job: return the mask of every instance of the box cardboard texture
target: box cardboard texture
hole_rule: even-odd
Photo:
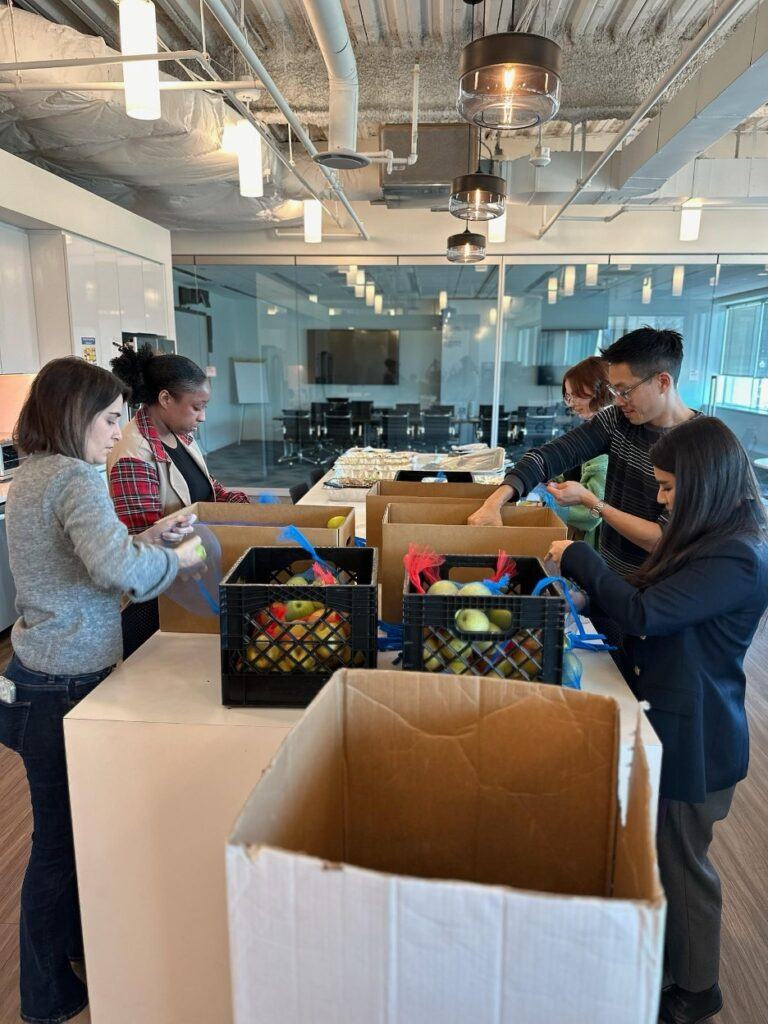
[[[656,1024],[662,972],[665,905],[658,874],[648,769],[639,739],[635,747],[625,825],[618,806],[619,707],[611,698],[529,683],[389,671],[338,671],[286,739],[245,806],[227,847],[228,907],[235,1024],[533,1024]]]
[[[335,546],[344,547],[354,542],[355,523],[354,510],[349,506],[330,507],[305,505],[240,503],[196,503],[182,511],[196,514],[199,521],[210,529],[221,545],[221,566],[222,576],[229,571],[240,556],[250,547],[280,544],[278,537],[284,526],[296,525],[314,546]],[[218,634],[219,630],[219,617],[195,615],[166,597],[159,598],[160,630],[167,632]],[[337,529],[327,529],[327,521],[337,515],[345,516],[345,522]]]
[[[383,515],[387,505],[408,502],[456,503],[457,499],[475,501],[475,507],[479,507],[491,494],[498,490],[498,486],[469,483],[461,484],[455,483],[429,484],[411,481],[380,481],[373,485],[366,497],[366,539],[370,546],[381,547],[382,537],[381,531]]]
[[[470,504],[456,499],[453,504],[416,503],[387,505],[382,522],[382,542],[380,564],[380,579],[382,586],[382,618],[388,622],[402,622],[402,605],[404,574],[403,560],[411,543],[432,549],[439,554],[496,554],[502,549],[512,556],[545,557],[553,540],[567,539],[567,527],[550,509],[524,506],[507,506],[502,509],[503,527],[467,527],[466,522],[473,509]]]

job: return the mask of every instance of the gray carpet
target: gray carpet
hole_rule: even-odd
[[[310,472],[314,467],[306,464],[284,465],[277,465],[276,461],[283,453],[282,442],[266,442],[267,464],[265,472],[262,443],[257,441],[244,441],[241,445],[233,444],[210,453],[207,457],[208,470],[223,486],[231,488],[244,487],[283,490],[303,481],[308,481]]]

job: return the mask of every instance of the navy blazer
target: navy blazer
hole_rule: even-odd
[[[703,802],[708,793],[731,787],[747,775],[749,745],[745,701],[744,657],[768,603],[768,544],[752,538],[740,536],[722,539],[667,577],[641,591],[610,570],[597,553],[583,541],[569,546],[562,555],[561,572],[581,585],[591,599],[624,633],[628,681],[637,698],[650,702],[649,718],[663,745],[660,796],[691,803]]]

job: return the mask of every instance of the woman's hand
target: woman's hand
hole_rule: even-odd
[[[597,497],[585,487],[576,481],[565,481],[561,483],[551,482],[546,485],[546,489],[561,506],[583,505],[588,508],[597,503]]]
[[[553,563],[559,571],[561,561],[563,554],[567,547],[571,545],[573,541],[567,540],[562,541],[553,541],[545,559],[545,563]]]
[[[136,538],[144,543],[157,544],[164,542],[174,544],[188,536],[193,532],[193,525],[197,518],[194,512],[190,514],[167,518],[159,521]]]
[[[182,542],[174,549],[179,561],[180,569],[184,570],[199,569],[205,565],[206,557],[205,549],[197,537]]]

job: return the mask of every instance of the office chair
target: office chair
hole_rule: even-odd
[[[353,445],[354,437],[351,414],[348,412],[344,414],[326,413],[325,418],[325,446],[336,452],[345,451]]]
[[[305,481],[299,482],[301,483],[296,484],[289,488],[289,493],[291,501],[294,505],[298,503],[303,496],[309,491],[309,484]]]
[[[425,411],[430,415],[449,414],[452,418],[455,409],[454,405],[434,405]]]
[[[398,414],[406,413],[409,418],[409,425],[414,431],[420,426],[421,412],[421,407],[419,403],[397,403],[395,409]]]
[[[309,478],[311,486],[313,486],[319,482],[324,476],[326,471],[324,468],[318,468],[310,470],[309,474]]]
[[[451,413],[442,413],[434,414],[429,412],[422,415],[422,423],[421,446],[430,451],[439,451],[447,449],[452,442],[453,438],[451,432]]]
[[[397,450],[411,447],[411,436],[409,432],[409,417],[407,413],[393,413],[383,412],[382,417],[382,442],[384,447],[393,450]]]
[[[510,440],[511,434],[510,414],[500,414],[498,424],[498,445],[502,447],[506,448]],[[478,441],[486,444],[490,446],[491,442],[492,416],[485,416],[481,415],[480,421],[478,425],[477,436]]]
[[[323,460],[314,457],[317,453],[316,441],[311,438],[310,415],[307,411],[299,410],[284,410],[282,412],[283,445],[284,449],[283,455],[277,459],[277,464],[285,464],[306,463],[312,465],[319,465]]]
[[[555,432],[555,418],[554,413],[548,414],[542,414],[526,409],[524,419],[523,427],[526,445],[529,447],[543,444],[551,440]]]

